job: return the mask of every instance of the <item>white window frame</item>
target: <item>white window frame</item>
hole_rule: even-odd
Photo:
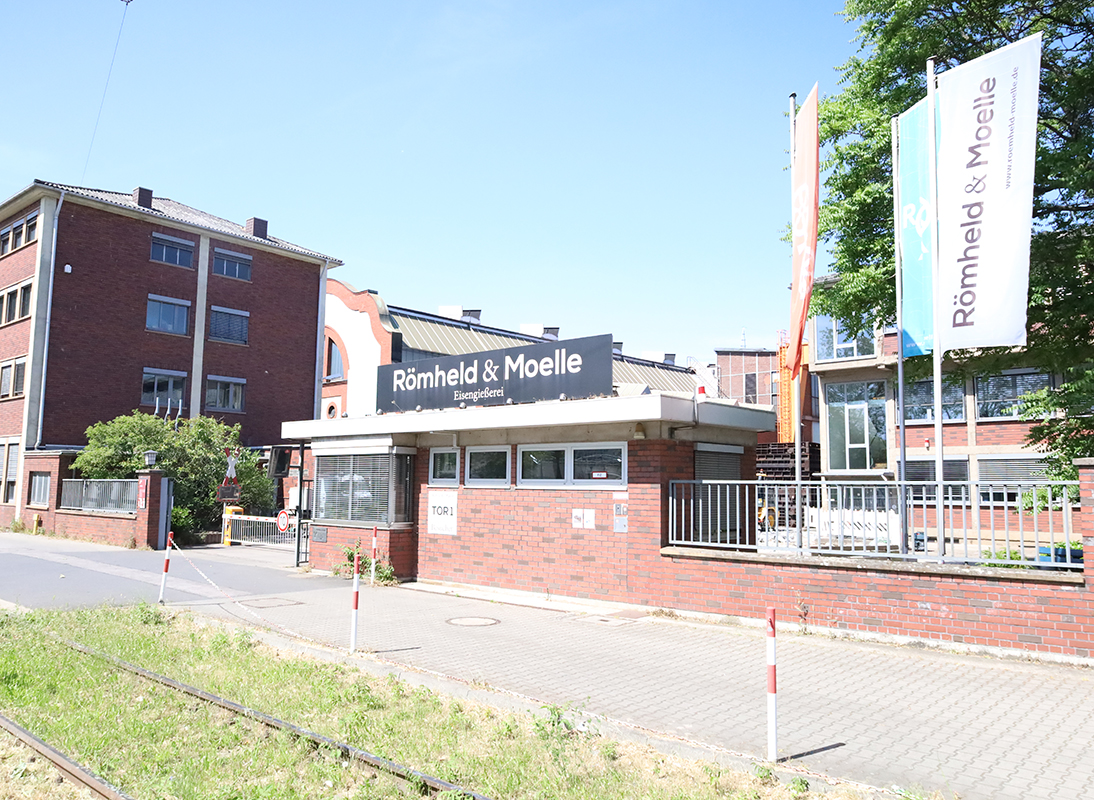
[[[26,389],[26,356],[20,356],[20,357],[0,362],[0,400],[5,399],[16,399],[24,397]],[[19,391],[15,393],[16,376],[19,366],[22,366],[23,372],[23,377]],[[3,371],[10,370],[9,384],[6,390],[3,386]]]
[[[248,345],[250,341],[249,321],[250,313],[247,311],[212,305],[210,308],[210,319],[209,323],[210,327],[209,339],[213,341],[221,342],[239,345]],[[220,313],[243,317],[248,319],[246,340],[242,341],[212,336],[212,313]]]
[[[150,374],[158,377],[179,378],[183,378],[183,383],[180,406],[173,406],[173,408],[185,408],[187,391],[186,380],[188,377],[188,373],[184,371],[150,367],[143,367],[142,370],[140,405],[155,406],[156,404],[154,398],[151,403],[145,403],[143,395],[143,389],[144,377]]]
[[[853,346],[855,354],[842,356],[837,353],[841,347],[839,322],[835,318],[824,315],[817,315],[813,321],[813,330],[815,345],[811,345],[815,350],[814,360],[819,363],[856,360],[861,359],[875,359],[879,354],[879,343],[876,329],[871,329],[869,335],[872,342],[872,353],[859,353],[859,337],[865,335],[856,336],[853,342],[843,342],[842,347]],[[832,357],[822,356],[820,348],[821,324],[823,319],[831,325],[832,331]]]
[[[464,480],[466,486],[483,487],[498,487],[507,488],[511,485],[512,473],[512,449],[508,446],[474,446],[465,448],[465,473]],[[506,474],[504,479],[495,479],[473,478],[470,473],[471,463],[471,456],[475,453],[505,453]]]
[[[186,308],[186,329],[183,333],[167,330],[160,328],[149,327],[147,324],[147,305],[146,308],[146,330],[154,332],[180,336],[189,336],[190,332],[190,328],[189,309],[191,305],[191,301],[149,293],[147,298],[149,302],[154,302],[162,304],[172,305]]]
[[[155,263],[160,263],[191,270],[195,269],[194,261],[196,245],[193,241],[180,238],[156,232],[153,232],[151,236],[153,245],[158,240],[164,245],[173,247],[179,250],[185,250],[189,252],[191,257],[189,265],[184,265],[165,260],[162,260],[152,257],[150,245],[150,253],[149,260]]]
[[[21,440],[17,437],[0,440],[0,456],[2,460],[0,468],[3,472],[3,480],[0,484],[0,502],[7,504],[15,504],[18,494]],[[13,454],[15,459],[15,464],[11,464]],[[11,448],[15,448],[14,452]]]
[[[246,409],[246,379],[242,378],[209,374],[206,376],[205,395],[205,409],[209,411],[233,413],[245,413]],[[243,386],[243,393],[241,399],[241,405],[239,409],[209,405],[208,402],[208,395],[209,385],[211,382],[237,384]]]
[[[6,287],[0,291],[0,324],[7,325],[31,317],[31,311],[29,307],[26,314],[22,314],[22,304],[23,292],[32,285],[34,279],[27,279]],[[15,294],[14,315],[9,318],[7,313],[8,307],[7,297],[11,294]]]
[[[221,277],[250,282],[253,268],[253,257],[245,254],[220,248],[214,248],[213,268],[210,273]],[[246,265],[248,269],[248,277],[244,278],[234,275],[228,275],[216,271],[216,260],[218,256],[224,260],[233,262],[239,265]]]
[[[628,485],[627,443],[623,441],[609,442],[553,443],[517,445],[517,486],[527,488],[552,488],[567,487],[619,489]],[[585,479],[579,480],[574,478],[574,450],[614,449],[620,448],[622,457],[622,475],[620,480],[600,479]],[[523,453],[529,450],[563,450],[565,454],[565,476],[563,480],[523,479],[523,462]]]
[[[51,473],[47,471],[32,471],[30,474],[30,480],[28,504],[32,506],[49,507],[51,484]],[[44,477],[44,489],[42,488],[40,479]]]
[[[1015,398],[1014,413],[1001,416],[986,416],[981,414],[981,406],[980,381],[995,377],[1005,377],[1025,375],[1045,375],[1048,379],[1047,388],[1053,388],[1055,384],[1054,374],[1035,369],[1014,369],[1010,370],[1003,370],[995,375],[977,376],[974,380],[974,403],[977,421],[995,420],[1020,420],[1021,418],[1018,408],[1020,398],[1026,395],[1019,395]],[[996,401],[984,401],[988,402],[998,402]]]
[[[430,448],[428,481],[428,485],[433,486],[458,486],[460,473],[460,449],[449,447]],[[438,454],[450,454],[453,453],[456,455],[456,466],[453,478],[435,478],[434,473],[435,459]]]

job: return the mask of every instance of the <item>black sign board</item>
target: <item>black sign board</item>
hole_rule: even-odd
[[[385,412],[430,409],[529,402],[548,399],[610,396],[612,391],[612,338],[610,334],[470,354],[412,361],[378,367],[377,401],[379,410]]]
[[[239,484],[225,484],[217,487],[217,502],[239,502],[241,494]]]

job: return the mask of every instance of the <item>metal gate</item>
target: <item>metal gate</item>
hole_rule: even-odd
[[[278,530],[276,517],[265,517],[241,515],[229,515],[227,519],[225,544],[238,544],[259,545],[290,548],[295,547],[296,535],[296,520],[290,516],[288,529],[283,532]]]

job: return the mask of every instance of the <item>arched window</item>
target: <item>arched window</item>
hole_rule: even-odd
[[[342,356],[339,348],[333,339],[328,339],[328,344],[327,361],[328,367],[326,380],[341,380],[344,376],[344,370]]]

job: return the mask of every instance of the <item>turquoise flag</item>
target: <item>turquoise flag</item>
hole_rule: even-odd
[[[902,305],[903,343],[905,356],[930,354],[933,348],[932,265],[931,209],[928,177],[927,104],[925,98],[898,117],[899,161],[897,172],[899,184],[899,216],[896,223],[901,234]]]

